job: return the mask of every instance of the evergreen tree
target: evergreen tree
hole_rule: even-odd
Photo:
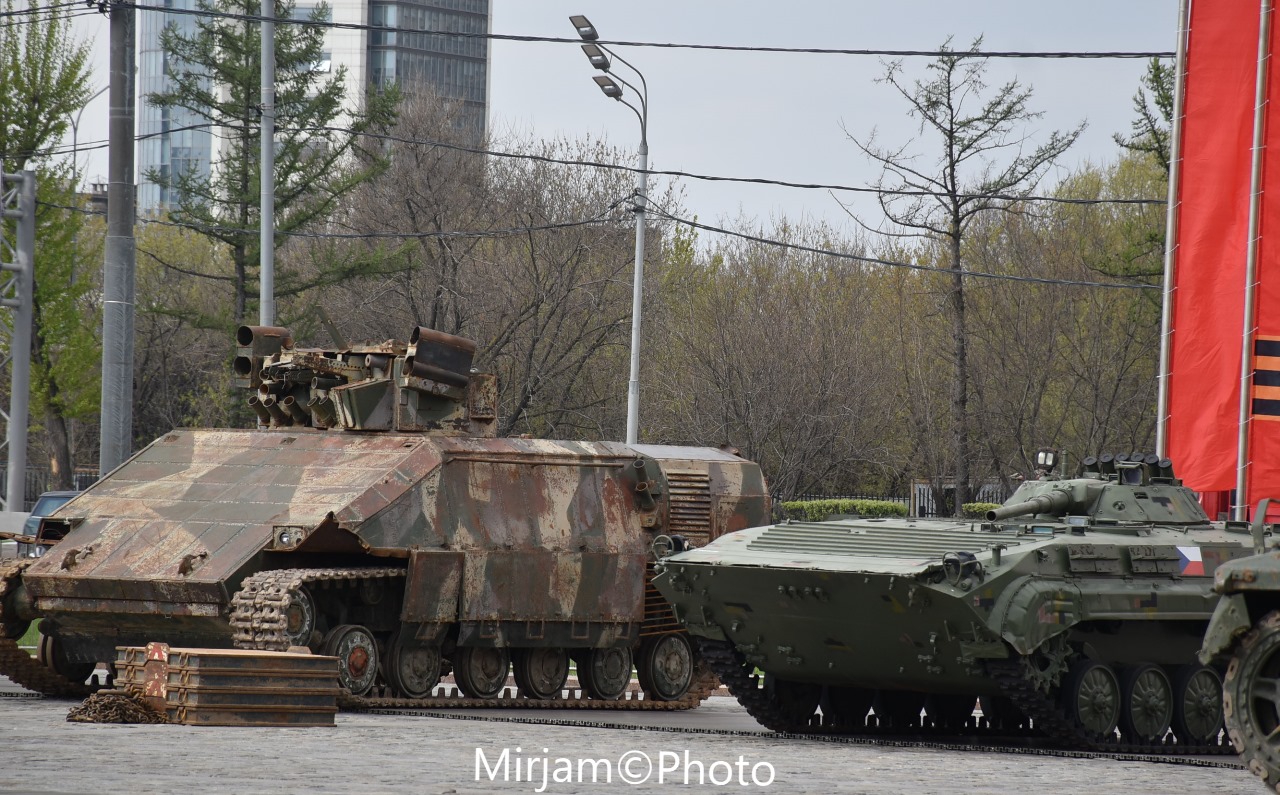
[[[1141,86],[1132,101],[1137,116],[1131,123],[1132,132],[1128,137],[1118,134],[1114,134],[1114,141],[1126,150],[1148,154],[1156,159],[1167,178],[1170,168],[1170,144],[1175,85],[1175,66],[1153,58],[1148,65],[1148,69],[1141,79]]]
[[[240,324],[247,315],[259,254],[261,55],[259,24],[244,19],[261,13],[257,0],[201,0],[197,6],[209,16],[198,16],[190,33],[171,23],[160,35],[172,89],[146,97],[156,107],[184,109],[212,129],[217,147],[208,178],[193,171],[166,174],[152,168],[145,178],[169,190],[176,199],[171,217],[228,246],[232,263],[233,323]],[[278,236],[326,220],[344,194],[386,167],[375,146],[365,146],[361,134],[393,122],[399,92],[370,90],[362,110],[345,111],[345,67],[340,67],[328,78],[319,70],[328,6],[315,8],[306,23],[277,23],[275,36],[276,96],[275,226]],[[294,294],[333,277],[322,272],[304,277],[278,274],[277,285]],[[277,20],[294,17],[293,0],[284,0],[275,4]],[[206,318],[208,325],[225,324],[226,318]]]

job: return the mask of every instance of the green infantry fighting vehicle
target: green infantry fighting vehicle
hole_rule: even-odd
[[[942,730],[963,733],[979,728],[973,714],[977,699],[991,728],[1015,735],[1032,727],[1061,746],[1221,752],[1221,671],[1199,663],[1196,654],[1218,598],[1211,590],[1213,572],[1221,563],[1250,554],[1246,528],[1210,523],[1192,492],[1174,478],[1170,462],[1151,456],[1089,457],[1077,479],[1051,478],[1053,451],[1040,451],[1041,478],[1023,484],[1003,507],[990,511],[985,521],[894,519],[837,519],[825,522],[786,522],[744,530],[660,560],[656,584],[701,648],[713,670],[756,719],[773,730],[846,732]]]
[[[1271,499],[1264,499],[1258,505],[1252,527],[1255,555],[1221,565],[1215,573],[1214,589],[1222,595],[1205,637],[1200,656],[1205,663],[1227,661],[1223,694],[1226,728],[1233,745],[1251,770],[1272,788],[1280,791],[1280,626],[1280,552],[1267,550],[1268,528],[1264,523]]]
[[[695,705],[710,688],[690,641],[650,582],[654,537],[677,534],[709,542],[720,534],[767,522],[770,501],[758,466],[729,453],[705,448],[496,437],[496,379],[471,370],[474,342],[427,329],[415,328],[408,346],[394,341],[329,350],[298,348],[282,327],[241,327],[234,369],[261,426],[252,430],[179,429],[162,436],[41,523],[39,543],[52,545],[40,558],[0,563],[0,672],[45,693],[75,694],[97,662],[115,660],[115,646],[161,641],[174,645],[282,650],[299,645],[340,658],[339,680],[350,693],[438,701],[433,688],[448,666],[468,699],[500,704],[510,666],[525,698],[558,699],[573,657],[589,704],[679,708]],[[41,666],[14,642],[34,618],[42,618]],[[646,699],[619,701],[631,679],[633,661]]]

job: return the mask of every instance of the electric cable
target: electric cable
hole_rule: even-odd
[[[950,268],[907,263],[807,246],[726,229],[678,217],[654,207],[650,212],[679,225],[776,247],[793,249],[798,251],[879,266],[945,274],[954,276],[958,272]],[[1104,282],[1023,276],[967,270],[960,270],[959,275],[963,277],[1041,284],[1113,289],[1160,290],[1161,286],[1148,284],[1113,282]]]
[[[549,156],[489,149],[436,140],[407,138],[390,134],[369,132],[355,132],[349,128],[322,126],[289,128],[280,126],[276,131],[303,132],[323,131],[336,132],[403,144],[435,147],[500,158],[519,159],[556,165],[592,168],[639,174],[641,169],[622,164],[559,158]],[[931,197],[945,197],[950,194],[934,191],[893,189],[820,183],[805,183],[759,177],[740,177],[703,174],[678,170],[649,169],[644,172],[650,176],[682,178],[700,181],[752,184],[800,189],[902,196]],[[1079,198],[1037,195],[958,193],[957,199],[986,199],[999,201],[1038,202],[1074,205],[1166,205],[1165,198]],[[231,125],[215,125],[211,123],[200,123],[172,129],[168,131],[136,135],[134,141],[140,141],[178,131]],[[107,141],[91,141],[76,146],[74,151],[83,152],[107,148]],[[43,156],[58,156],[72,153],[72,147],[59,145],[39,152]]]
[[[614,202],[596,217],[573,221],[490,230],[419,232],[395,232],[389,231],[354,233],[318,232],[277,232],[280,236],[301,238],[358,240],[365,239],[440,239],[461,238],[484,239],[620,222],[619,218],[603,217],[627,200],[636,200],[635,193]],[[765,245],[878,266],[952,275],[958,273],[950,268],[908,263],[808,246],[722,228],[672,215],[645,198],[650,208],[646,212],[672,223]],[[963,277],[1051,285],[1112,289],[1159,290],[1160,286],[1140,283],[1106,282],[1023,276],[967,270],[958,272]],[[217,232],[257,235],[257,230],[212,226],[139,217],[137,223],[189,229],[200,233]],[[106,215],[102,211],[38,201],[38,205],[89,215]]]
[[[669,42],[650,42],[615,40],[599,40],[592,43],[604,46],[749,52],[833,55],[870,55],[886,57],[935,57],[944,54],[965,58],[1040,58],[1063,59],[1168,59],[1176,56],[1174,51],[977,51],[895,50],[839,48],[804,48],[734,45],[693,44]],[[296,24],[350,30],[378,30],[499,41],[558,43],[581,45],[583,40],[576,38],[453,31],[423,30],[355,23],[285,18],[272,19],[277,24]],[[268,18],[260,15],[214,11],[209,9],[183,9],[132,3],[119,3],[124,6],[144,11],[260,22]]]
[[[484,230],[456,230],[428,232],[404,232],[386,231],[355,233],[288,231],[277,230],[276,234],[284,237],[355,240],[370,239],[456,239],[461,238],[480,239],[505,237],[543,231],[554,231],[593,225],[616,223],[623,219],[604,217],[626,198],[614,202],[597,217],[572,221]],[[251,236],[255,238],[260,234],[257,228],[245,229],[159,219],[140,216],[135,218],[135,223],[186,229],[202,233],[213,232]],[[86,215],[105,216],[105,211],[64,205],[38,200],[37,205]]]

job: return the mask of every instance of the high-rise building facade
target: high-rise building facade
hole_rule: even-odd
[[[209,173],[213,137],[208,129],[200,126],[205,120],[181,108],[157,108],[146,102],[146,96],[169,89],[168,75],[170,66],[160,46],[160,33],[168,23],[189,36],[195,29],[195,16],[146,12],[137,15],[137,98],[135,108],[138,141],[135,160],[137,167],[137,199],[140,210],[166,209],[173,199],[167,189],[148,180],[147,175],[152,169],[164,177],[192,170],[206,178]],[[165,0],[166,8],[195,9],[195,0]]]
[[[328,28],[318,71],[335,71],[341,66],[346,68],[346,96],[350,108],[359,105],[369,85],[383,87],[395,83],[406,97],[422,91],[458,103],[458,121],[478,142],[487,128],[489,42],[484,36],[490,29],[490,0],[333,0],[327,4],[332,22],[356,26]],[[158,43],[164,24],[174,24],[184,31],[194,30],[194,16],[153,12],[138,15],[138,36],[137,163],[138,205],[143,212],[170,208],[176,197],[145,177],[152,169],[166,176],[192,170],[206,178],[218,154],[214,132],[198,126],[204,120],[180,109],[155,108],[146,102],[146,96],[167,89],[169,65]],[[308,19],[319,3],[300,0],[294,8],[293,18]],[[165,0],[166,7],[194,9],[196,0]],[[445,33],[479,34],[458,36]]]

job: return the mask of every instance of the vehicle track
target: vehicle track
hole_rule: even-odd
[[[1007,664],[988,664],[988,670],[1035,728],[1035,732],[1012,739],[997,730],[971,726],[964,734],[951,733],[952,737],[967,736],[984,743],[989,737],[999,745],[1013,740],[1039,747],[1051,745],[1063,751],[1146,757],[1152,755],[1168,756],[1231,755],[1236,751],[1221,733],[1219,744],[1188,744],[1175,742],[1152,744],[1130,743],[1118,737],[1112,742],[1091,738],[1066,719],[1056,701],[1034,689],[1015,661]],[[769,697],[743,656],[730,643],[699,638],[699,645],[703,658],[738,701],[762,725],[785,735],[863,737],[876,733],[884,735],[919,733],[918,726],[897,730],[869,726],[824,725],[820,716],[814,715],[803,724],[792,720]]]
[[[20,582],[22,572],[34,561],[29,558],[0,562],[0,672],[16,683],[34,691],[53,697],[82,698],[91,693],[93,688],[82,683],[77,683],[55,672],[18,645],[18,640],[25,630],[25,622],[18,622],[6,612],[6,603]]]
[[[1244,765],[1236,759],[1208,758],[1190,755],[1148,754],[1119,751],[1098,751],[1044,747],[1035,742],[1047,742],[1046,738],[970,737],[952,742],[941,736],[818,733],[802,732],[768,732],[698,727],[652,726],[604,721],[559,720],[552,718],[474,714],[432,709],[372,706],[348,708],[352,711],[375,715],[412,716],[455,720],[614,730],[627,730],[660,733],[798,740],[854,746],[885,747],[1038,756],[1075,759],[1101,759],[1228,769],[1243,769]]]
[[[291,600],[291,594],[307,584],[384,578],[391,579],[405,577],[404,568],[332,568],[328,569],[288,569],[263,571],[246,578],[242,587],[233,597],[231,619],[235,645],[240,648],[282,651],[288,650],[286,610]],[[345,691],[339,698],[340,706],[347,709],[398,708],[472,708],[495,709],[673,711],[696,708],[718,686],[715,677],[700,661],[695,667],[693,685],[683,698],[668,701],[641,697],[609,700],[587,698],[580,690],[575,697],[542,700],[519,697],[484,699],[456,695],[436,696],[414,699],[385,696],[357,696]]]

